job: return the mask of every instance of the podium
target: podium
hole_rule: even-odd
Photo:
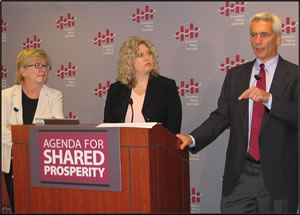
[[[190,191],[189,168],[189,157],[188,150],[179,150],[180,141],[176,136],[161,125],[156,125],[152,128],[136,128],[120,127],[120,154],[121,176],[121,191],[110,191],[79,189],[44,187],[38,187],[32,186],[31,181],[30,149],[29,144],[29,128],[36,125],[13,125],[12,130],[13,155],[14,190],[15,206],[15,213],[190,213]],[[75,128],[84,128],[97,129],[96,125],[81,124],[79,125],[40,125],[51,128],[61,126],[63,130],[65,126]]]

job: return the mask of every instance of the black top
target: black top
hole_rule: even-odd
[[[23,124],[32,124],[33,120],[36,110],[38,102],[38,99],[32,99],[27,96],[22,89],[22,98],[23,116]]]
[[[142,109],[142,113],[146,122],[158,122],[175,134],[180,133],[181,128],[182,114],[182,110],[181,101],[177,89],[176,82],[172,79],[161,76],[150,78],[147,87],[144,102]],[[129,99],[131,94],[131,90],[125,85],[118,81],[110,85],[107,97],[105,106],[104,115],[104,123],[120,123],[124,122],[127,110],[129,103]]]

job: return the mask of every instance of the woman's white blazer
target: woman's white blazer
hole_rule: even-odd
[[[12,125],[23,124],[23,119],[22,96],[22,85],[15,85],[2,91],[2,153],[2,171],[8,173],[10,169],[11,162],[11,158],[12,142],[11,131],[5,125]],[[56,118],[64,118],[63,105],[63,95],[61,91],[43,85],[40,93],[36,110],[32,124],[36,124],[35,123],[36,118],[49,118],[53,116]]]

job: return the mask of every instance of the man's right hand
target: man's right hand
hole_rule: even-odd
[[[192,142],[193,142],[191,137],[187,135],[183,134],[176,134],[176,135],[180,140],[181,138],[182,144],[180,145],[180,149],[182,150],[188,145],[192,144]]]

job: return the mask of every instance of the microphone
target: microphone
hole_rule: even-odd
[[[128,103],[130,104],[132,113],[131,120],[131,124],[133,121],[134,114],[133,109],[133,102],[132,98],[129,98]]]
[[[14,107],[13,109],[15,112],[16,113],[15,116],[17,124],[18,124],[18,120],[17,115],[19,114],[17,114],[19,110],[17,107]]]
[[[262,78],[257,75],[254,75],[254,76],[257,81],[261,79]]]

